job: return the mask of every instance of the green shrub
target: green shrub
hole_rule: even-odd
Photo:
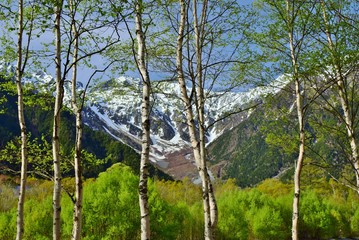
[[[14,208],[13,207],[12,211],[0,212],[0,239],[15,239],[16,231],[16,209]]]
[[[24,213],[25,217],[24,222],[25,226],[24,233],[24,239],[32,239],[36,240],[39,239],[52,239],[52,228],[53,224],[52,219],[53,214],[52,201],[52,196],[47,196],[43,201],[39,201],[35,199],[30,199],[25,202]]]
[[[329,205],[322,199],[313,191],[307,191],[302,194],[300,209],[300,216],[301,222],[300,229],[300,233],[303,238],[312,238],[319,239],[329,238],[335,236],[337,226],[335,218],[331,213]]]
[[[84,190],[84,201],[83,205],[84,217],[84,223],[83,227],[84,239],[123,239],[136,238],[139,234],[140,223],[139,218],[138,196],[137,193],[138,177],[133,174],[130,168],[121,164],[115,164],[105,172],[100,174],[95,182],[87,184]]]
[[[350,223],[351,228],[351,232],[352,231],[354,235],[358,235],[359,233],[359,208],[358,206],[354,214],[351,219],[351,225]]]

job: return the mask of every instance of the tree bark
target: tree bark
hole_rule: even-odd
[[[76,89],[77,83],[77,64],[78,60],[79,40],[79,36],[78,31],[75,24],[75,11],[77,11],[73,9],[73,1],[71,0],[70,4],[72,15],[72,26],[73,42],[74,48],[73,46],[72,73],[72,97],[71,101],[72,109],[75,114],[76,120],[76,128],[75,151],[74,159],[75,181],[75,195],[74,212],[73,219],[72,240],[77,240],[81,239],[82,225],[82,216],[83,194],[82,169],[82,157],[81,153],[82,149],[82,137],[83,133],[82,118],[82,106],[79,107],[77,101],[77,93]]]
[[[61,163],[60,154],[60,145],[59,141],[60,129],[60,115],[63,103],[64,87],[64,82],[62,78],[61,63],[61,29],[60,29],[63,1],[61,0],[56,2],[55,11],[55,34],[56,40],[55,45],[56,57],[55,61],[56,65],[56,92],[54,112],[53,137],[52,143],[53,153],[54,180],[53,203],[53,240],[61,240],[61,221],[60,217],[61,211],[61,176],[60,161]]]
[[[209,219],[206,219],[207,215],[205,217],[205,238],[211,239],[215,239],[215,229],[217,222],[217,207],[210,178],[208,173],[207,164],[207,156],[205,144],[205,128],[204,105],[205,101],[204,90],[204,85],[202,59],[202,54],[207,16],[208,1],[204,0],[202,6],[201,11],[200,20],[198,19],[197,14],[197,0],[194,0],[193,3],[194,32],[196,55],[196,74],[197,78],[196,89],[196,107],[198,119],[199,130],[200,167],[203,172],[203,176],[200,175],[202,179],[202,183],[203,193],[207,194],[205,201],[208,201],[209,211]]]
[[[298,225],[299,219],[300,185],[301,176],[301,172],[303,164],[305,151],[305,141],[304,118],[304,113],[302,93],[301,86],[301,82],[299,76],[299,71],[298,67],[297,58],[295,51],[293,32],[293,26],[290,24],[293,24],[292,13],[290,10],[290,4],[289,0],[286,0],[286,9],[288,29],[288,34],[290,50],[293,72],[293,78],[295,82],[295,90],[296,100],[297,114],[299,130],[299,150],[298,157],[295,168],[294,179],[294,195],[293,202],[292,225],[292,240],[298,240],[299,234],[299,229]]]
[[[75,192],[75,198],[74,211],[73,222],[72,239],[75,240],[81,239],[82,225],[82,216],[83,196],[83,192],[82,169],[82,157],[81,153],[82,147],[82,131],[83,133],[82,125],[82,121],[81,110],[79,110],[75,113],[76,115],[76,131],[75,154],[74,158],[75,172],[75,185],[76,183]]]
[[[138,46],[137,59],[137,63],[139,71],[140,72],[143,84],[142,95],[141,115],[142,127],[142,147],[141,156],[140,171],[139,194],[139,199],[141,219],[141,239],[146,240],[150,239],[151,232],[150,229],[150,214],[148,200],[148,169],[149,161],[150,139],[150,116],[149,112],[150,104],[150,79],[145,60],[146,56],[146,51],[145,38],[142,27],[142,15],[143,7],[142,0],[138,0],[136,3],[136,14],[135,18],[136,26],[136,34]]]
[[[202,192],[204,216],[204,235],[205,239],[214,239],[214,229],[217,222],[217,208],[210,179],[209,176],[206,163],[207,161],[206,156],[205,139],[204,116],[204,97],[203,90],[201,56],[202,54],[201,36],[200,31],[203,32],[204,24],[201,25],[201,30],[199,29],[197,15],[197,1],[193,2],[194,10],[194,23],[196,47],[196,58],[197,64],[196,73],[198,82],[197,83],[195,98],[195,102],[199,125],[199,140],[197,139],[196,132],[195,119],[191,100],[188,94],[183,69],[183,51],[184,31],[186,23],[187,8],[184,0],[180,0],[181,12],[180,24],[179,28],[177,41],[176,60],[177,76],[181,92],[182,100],[185,104],[186,118],[192,147],[196,164],[202,183]],[[202,23],[205,17],[207,2],[205,1],[202,14]]]
[[[359,193],[359,173],[358,150],[358,146],[356,138],[354,124],[352,118],[351,110],[350,106],[346,92],[345,85],[345,78],[342,71],[335,52],[336,51],[333,43],[331,33],[329,27],[329,23],[326,12],[325,8],[325,4],[323,0],[321,2],[323,18],[324,19],[325,31],[327,37],[328,45],[330,52],[331,52],[332,62],[335,72],[336,84],[339,92],[339,96],[341,107],[343,111],[344,117],[343,117],[345,124],[347,132],[348,139],[351,149],[352,161],[354,168],[354,172],[356,180],[356,186],[358,195]]]
[[[24,228],[24,205],[26,189],[27,175],[27,166],[28,162],[27,149],[27,134],[24,115],[23,100],[23,93],[21,79],[22,81],[23,71],[22,67],[23,63],[22,49],[23,29],[23,1],[19,0],[18,21],[19,21],[18,26],[18,41],[17,45],[18,51],[17,59],[16,80],[17,89],[18,97],[18,116],[19,124],[21,132],[21,176],[19,194],[17,212],[17,228],[16,239],[19,240],[23,238]]]
[[[218,211],[216,198],[215,198],[213,186],[209,174],[207,178],[209,180],[207,184],[208,184],[209,203],[210,207],[211,225],[211,226],[213,233],[214,238],[215,236],[215,232],[218,222]],[[208,175],[208,172],[207,173]]]
[[[299,219],[299,212],[300,192],[300,188],[301,172],[303,164],[305,149],[305,138],[304,121],[303,106],[302,97],[300,91],[300,83],[297,77],[295,81],[296,89],[296,97],[297,113],[299,125],[299,153],[297,161],[295,168],[294,179],[294,195],[293,204],[292,227],[292,240],[298,240],[299,229],[298,225]]]

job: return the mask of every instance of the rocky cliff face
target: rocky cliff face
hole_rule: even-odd
[[[185,111],[180,96],[180,90],[177,82],[153,82],[151,100],[151,143],[150,158],[152,162],[177,179],[181,179],[185,176],[197,177],[185,121]],[[86,102],[83,115],[84,123],[93,129],[103,131],[120,141],[140,152],[141,130],[141,80],[122,76],[115,79],[95,83],[88,89]],[[224,133],[230,130],[248,118],[252,111],[245,111],[221,120],[218,120],[230,113],[235,112],[261,101],[268,94],[275,94],[287,81],[283,78],[278,78],[273,87],[261,87],[252,89],[246,92],[235,93],[231,92],[218,92],[206,93],[205,113],[207,126],[211,125],[206,136],[207,144],[211,143]],[[53,92],[54,79],[42,71],[30,74],[23,80],[27,84],[32,84],[38,92]],[[70,83],[65,88],[64,104],[68,104],[71,98]],[[13,71],[13,66],[1,63],[0,70]],[[79,91],[83,91],[83,85],[78,84]]]
[[[185,120],[185,111],[180,96],[180,90],[176,82],[154,82],[151,106],[151,149],[150,158],[152,162],[160,167],[177,179],[187,176],[194,176],[196,172],[189,143],[189,137]],[[108,81],[95,84],[88,93],[88,99],[84,114],[84,120],[86,124],[94,129],[105,131],[113,137],[129,145],[140,152],[141,128],[141,117],[140,113],[141,99],[141,90],[142,88],[140,80],[126,77],[119,77],[119,78]],[[207,117],[206,122],[207,126],[212,125],[209,129],[206,136],[207,144],[211,143],[224,133],[246,120],[252,111],[245,111],[231,116],[219,121],[225,115],[239,110],[255,104],[255,102],[260,102],[262,98],[268,94],[274,93],[280,89],[279,86],[285,84],[284,79],[278,79],[276,87],[266,87],[256,88],[246,92],[235,93],[231,92],[225,93],[218,92],[208,93],[207,95],[205,112]]]

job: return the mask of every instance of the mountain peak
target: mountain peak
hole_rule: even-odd
[[[141,142],[141,99],[142,83],[140,79],[123,76],[114,79],[95,82],[88,91],[86,103],[83,114],[84,123],[93,129],[104,131],[112,137],[130,146],[140,152]],[[189,136],[187,129],[185,111],[181,98],[179,85],[175,82],[152,82],[151,109],[150,115],[151,121],[151,161],[170,173],[171,167],[176,166],[181,162],[194,168],[193,158],[190,151]],[[267,94],[279,91],[280,83],[273,83],[274,87],[270,86],[252,89],[246,92],[206,92],[207,98],[205,108],[207,126],[212,125],[206,135],[207,144],[215,140],[224,133],[248,118],[250,112],[242,112],[223,119],[219,121],[222,117],[243,108],[248,107],[251,102],[260,100]],[[51,91],[50,83],[54,82],[53,78],[44,72],[39,71],[24,80],[28,83],[34,84],[39,91]],[[65,90],[65,103],[68,104],[71,97],[71,92],[68,85]],[[0,69],[12,69],[11,65],[0,65]],[[184,173],[173,173],[175,179],[181,177]],[[285,77],[277,79],[283,84]],[[174,163],[172,159],[179,159]]]
[[[141,85],[141,83],[140,79],[136,78],[128,77],[124,76],[120,76],[120,77],[114,79],[114,81],[118,83],[119,85],[127,87],[134,86],[132,87],[137,87]]]

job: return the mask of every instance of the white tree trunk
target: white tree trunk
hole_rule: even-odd
[[[151,232],[150,229],[150,214],[148,200],[148,169],[149,161],[150,139],[150,120],[149,116],[150,90],[150,79],[145,60],[146,56],[145,55],[146,53],[145,38],[142,27],[142,9],[143,7],[142,0],[138,0],[136,3],[136,14],[135,18],[136,24],[136,34],[138,46],[138,51],[137,62],[138,68],[140,72],[143,83],[142,96],[141,114],[142,128],[142,147],[141,156],[140,171],[139,194],[139,199],[141,219],[141,239],[146,240],[150,239]]]
[[[55,24],[56,48],[55,46],[56,56],[55,62],[56,64],[56,92],[54,112],[53,137],[52,143],[53,153],[54,180],[53,203],[53,240],[61,240],[61,221],[60,217],[61,211],[61,187],[60,150],[59,136],[60,132],[60,115],[62,107],[63,101],[64,90],[63,85],[61,66],[61,34],[60,27],[63,1],[60,0],[55,8]]]
[[[82,157],[81,153],[82,149],[82,137],[83,133],[82,120],[82,107],[78,107],[76,86],[77,84],[77,69],[78,53],[79,45],[78,32],[74,22],[75,21],[74,10],[72,6],[74,2],[70,1],[71,8],[72,14],[72,31],[74,39],[73,56],[72,65],[72,97],[71,101],[72,109],[75,114],[76,120],[76,128],[75,151],[74,159],[75,181],[75,195],[74,212],[73,219],[72,240],[77,240],[81,239],[82,225],[82,216],[83,194],[82,169]]]
[[[18,42],[17,46],[18,50],[17,60],[16,81],[18,97],[18,116],[19,124],[21,132],[21,177],[19,193],[17,212],[17,228],[16,239],[19,240],[23,238],[24,228],[24,205],[26,188],[27,174],[27,165],[28,161],[27,152],[27,134],[24,115],[23,102],[23,93],[21,80],[22,80],[23,71],[22,66],[23,62],[22,51],[23,25],[23,1],[19,0],[19,7],[18,16],[19,20],[18,27],[19,27],[18,34]]]
[[[194,114],[191,100],[188,95],[183,69],[183,49],[184,31],[186,23],[186,17],[187,11],[185,0],[180,0],[181,10],[181,17],[177,41],[176,60],[177,74],[179,85],[180,86],[182,99],[185,105],[186,117],[190,138],[196,164],[202,183],[203,208],[204,212],[204,236],[206,240],[214,239],[214,235],[213,230],[217,221],[217,208],[213,193],[213,189],[210,180],[207,169],[206,162],[205,133],[204,124],[204,101],[202,81],[202,68],[201,64],[197,64],[196,72],[198,81],[196,91],[196,107],[199,125],[199,141],[196,136],[196,130]],[[201,43],[196,10],[197,8],[197,3],[195,0],[193,4],[194,8],[194,26],[196,30],[195,34],[197,63],[201,63]],[[205,1],[203,11],[206,12],[206,3]],[[202,14],[202,19],[205,19],[205,13]],[[213,211],[210,210],[212,206]]]
[[[207,155],[205,145],[205,125],[204,108],[205,99],[204,92],[204,85],[202,59],[202,54],[205,31],[207,16],[208,1],[204,0],[201,7],[201,11],[200,20],[198,20],[197,13],[197,0],[194,0],[193,3],[194,32],[196,55],[196,75],[197,79],[196,88],[196,107],[198,119],[199,129],[200,168],[201,171],[203,171],[203,176],[200,174],[202,181],[202,187],[204,199],[205,204],[208,204],[208,209],[206,205],[205,212],[209,210],[209,214],[205,214],[205,239],[215,239],[215,229],[217,222],[217,207],[210,178],[208,173],[207,164]]]
[[[83,197],[83,193],[82,170],[82,157],[81,153],[82,147],[82,122],[81,111],[76,111],[76,135],[74,163],[75,167],[75,198],[74,211],[73,222],[72,239],[75,240],[81,239],[82,225],[82,215]]]
[[[296,53],[295,52],[293,31],[292,14],[293,14],[290,10],[290,1],[288,0],[286,2],[286,9],[288,29],[288,34],[290,50],[293,70],[293,78],[295,82],[295,90],[296,100],[297,114],[299,130],[299,148],[298,157],[295,168],[294,179],[294,195],[293,202],[292,225],[292,240],[298,240],[299,234],[299,226],[298,228],[299,216],[300,188],[301,172],[303,164],[305,151],[305,140],[304,119],[304,115],[303,100],[302,96],[301,89],[301,82],[299,78],[298,66]]]
[[[300,91],[300,86],[299,79],[296,79],[296,99],[297,111],[299,126],[299,132],[300,130],[299,139],[299,153],[297,161],[295,168],[294,179],[294,193],[293,204],[292,227],[292,240],[298,240],[299,230],[298,224],[299,220],[299,212],[300,192],[300,188],[301,172],[303,164],[305,149],[305,140],[304,121],[303,106],[303,102]]]
[[[357,192],[359,195],[359,172],[358,151],[358,147],[356,139],[354,125],[351,116],[350,109],[345,92],[346,92],[344,88],[344,78],[341,72],[338,67],[339,66],[335,66],[336,68],[336,77],[338,78],[337,83],[336,81],[338,87],[341,106],[344,114],[344,119],[347,132],[348,139],[351,149],[351,160],[353,164],[355,177],[356,179],[356,186]]]
[[[218,212],[217,203],[215,198],[214,191],[210,177],[209,178],[209,174],[207,178],[209,180],[207,184],[208,184],[209,203],[210,207],[211,225],[212,231],[214,232],[213,234],[215,238],[215,230],[217,226],[218,220]],[[208,175],[208,172],[207,173]]]
[[[335,48],[333,44],[332,37],[329,28],[329,24],[326,13],[324,1],[321,1],[321,4],[324,22],[326,37],[327,35],[328,46],[331,52],[332,62],[333,66],[335,70],[336,83],[339,93],[340,104],[344,114],[344,119],[348,137],[348,139],[351,149],[351,160],[353,164],[354,168],[354,172],[356,180],[356,186],[358,195],[359,193],[359,177],[358,146],[355,134],[354,126],[351,115],[351,109],[348,102],[348,98],[344,84],[344,77],[338,62],[335,52]]]

